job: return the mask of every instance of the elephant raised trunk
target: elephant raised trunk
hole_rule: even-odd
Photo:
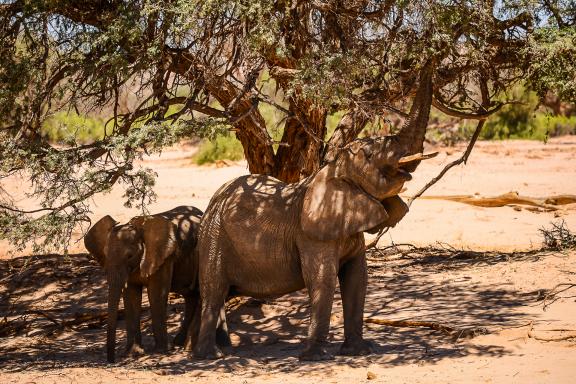
[[[418,88],[407,119],[403,126],[396,136],[403,151],[402,156],[412,155],[423,151],[423,145],[432,102],[433,90],[432,75],[433,69],[432,65],[429,61],[421,70]],[[420,161],[415,161],[403,166],[406,171],[413,173]]]
[[[116,334],[118,315],[118,310],[120,298],[127,280],[127,276],[120,272],[117,271],[109,273],[108,278],[109,287],[108,292],[108,306],[107,313],[108,317],[107,322],[107,345],[106,343],[107,358],[108,362],[113,363],[115,360],[115,354]]]

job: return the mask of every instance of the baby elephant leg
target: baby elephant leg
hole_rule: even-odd
[[[190,327],[192,321],[195,315],[195,311],[200,310],[197,307],[199,300],[198,294],[188,294],[184,296],[185,303],[184,316],[180,328],[178,332],[174,337],[173,344],[177,346],[183,347],[187,346],[187,340]]]

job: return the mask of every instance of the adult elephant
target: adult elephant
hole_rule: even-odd
[[[191,206],[180,206],[168,211],[150,216],[141,216],[135,217],[125,224],[119,224],[110,216],[103,217],[89,230],[84,239],[86,248],[106,271],[108,288],[107,358],[109,362],[115,362],[115,345],[119,300],[123,293],[126,321],[127,341],[126,352],[131,353],[142,351],[140,321],[142,290],[146,285],[150,305],[152,325],[156,352],[164,352],[168,350],[168,339],[166,321],[167,300],[169,292],[176,292],[182,294],[185,300],[185,308],[184,317],[179,331],[173,342],[178,345],[185,345],[188,331],[192,323],[192,333],[197,333],[199,325],[199,318],[193,323],[194,316],[199,317],[200,306],[197,279],[198,273],[198,259],[195,250],[199,224],[203,211]],[[223,310],[220,317],[219,334],[219,342],[224,345],[229,344]],[[194,343],[195,334],[189,334],[188,343]]]
[[[238,178],[220,188],[211,200],[201,223],[199,237],[200,285],[202,300],[202,320],[198,342],[193,350],[197,358],[216,358],[223,356],[215,343],[215,331],[219,311],[229,293],[252,296],[257,298],[272,297],[307,288],[311,306],[311,315],[306,346],[300,356],[300,360],[320,360],[332,358],[323,346],[327,338],[336,280],[340,283],[344,314],[344,340],[339,353],[346,355],[361,355],[371,353],[371,343],[363,339],[363,312],[367,283],[364,232],[395,225],[408,211],[407,205],[397,196],[405,182],[409,180],[419,161],[401,162],[401,157],[421,152],[432,99],[431,67],[426,66],[422,72],[417,92],[406,123],[397,135],[372,139],[357,140],[340,150],[336,158],[310,177],[296,184],[286,184],[270,176],[254,175]]]

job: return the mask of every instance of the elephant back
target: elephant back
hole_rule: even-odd
[[[196,288],[198,271],[198,259],[196,251],[197,242],[200,223],[203,213],[200,209],[192,206],[179,206],[169,211],[157,214],[169,220],[175,225],[176,231],[176,237],[178,244],[178,250],[174,264],[174,268],[172,286],[172,290],[184,294]]]
[[[199,209],[193,206],[179,206],[171,210],[155,215],[153,216],[159,216],[169,220],[175,225],[176,231],[175,235],[179,246],[180,255],[185,255],[190,253],[196,246],[197,239],[200,222],[203,212]]]

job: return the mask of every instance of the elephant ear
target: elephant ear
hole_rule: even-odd
[[[373,234],[386,227],[395,227],[398,222],[409,212],[409,206],[398,196],[396,195],[385,199],[381,202],[389,217],[383,222],[375,227],[366,231]]]
[[[388,215],[381,203],[354,185],[341,178],[333,178],[328,180],[322,179],[312,181],[305,194],[301,217],[301,227],[308,236],[323,241],[349,237],[357,233],[370,229],[388,219]]]
[[[169,220],[162,217],[151,217],[143,219],[142,227],[145,250],[144,255],[141,261],[140,266],[142,276],[146,278],[153,274],[168,260],[170,256],[174,254],[177,248],[176,229],[176,225]]]
[[[84,237],[84,243],[86,248],[95,258],[99,264],[103,267],[105,266],[106,250],[109,235],[113,228],[117,223],[111,216],[107,215],[101,219],[94,225],[91,228]]]

